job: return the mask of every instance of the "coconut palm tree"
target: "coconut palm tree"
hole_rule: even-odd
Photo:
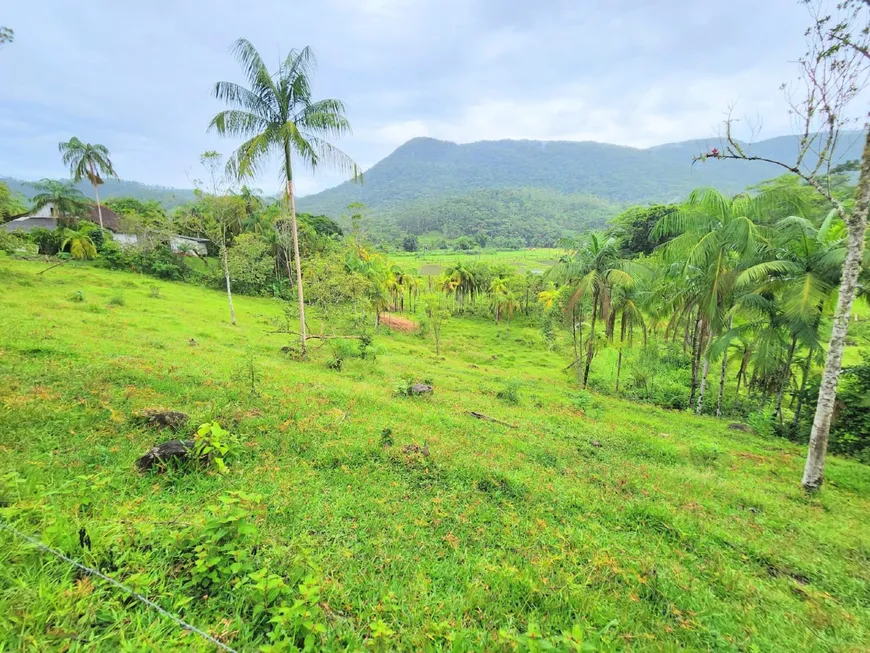
[[[104,183],[103,175],[118,177],[110,159],[110,154],[105,145],[85,143],[73,136],[69,141],[59,143],[58,148],[62,156],[63,163],[69,167],[73,181],[77,183],[86,177],[93,186],[94,190],[100,229],[104,230],[98,186]]]
[[[290,214],[296,273],[302,354],[306,353],[306,334],[303,286],[295,203],[293,168],[294,159],[313,170],[325,164],[350,172],[355,180],[361,179],[360,169],[348,156],[325,139],[351,133],[351,127],[345,115],[345,104],[335,99],[313,101],[311,91],[311,77],[316,63],[312,49],[292,50],[272,74],[255,47],[245,39],[238,39],[231,48],[248,81],[249,88],[230,82],[216,82],[213,95],[233,108],[216,114],[208,126],[222,136],[247,138],[228,161],[228,170],[239,179],[252,178],[264,165],[270,156],[279,154],[284,185],[285,208]]]
[[[39,181],[30,185],[38,191],[32,198],[34,210],[38,210],[48,205],[53,206],[59,218],[71,218],[83,217],[88,211],[88,202],[84,195],[70,182],[46,179]]]

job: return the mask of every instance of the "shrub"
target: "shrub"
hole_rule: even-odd
[[[69,297],[69,301],[76,303],[81,303],[85,302],[85,297],[83,291],[78,290]]]
[[[109,306],[125,306],[126,302],[123,295],[117,294],[110,299],[108,303]]]
[[[502,388],[502,389],[497,392],[496,396],[504,402],[515,405],[520,402],[519,391],[522,385],[521,380],[513,378],[507,381]]]
[[[8,232],[4,230],[0,230],[0,251],[4,251],[8,254],[14,254],[19,252],[30,253],[37,253],[38,249],[25,235],[19,232]]]
[[[584,412],[589,410],[594,404],[594,399],[592,394],[585,390],[581,390],[571,395],[571,402],[574,407],[575,408]]]
[[[160,299],[161,297],[160,290],[158,286],[152,284],[149,288],[149,297],[155,299]]]
[[[257,529],[246,506],[259,501],[259,496],[240,493],[232,493],[219,497],[220,504],[208,506],[210,516],[203,527],[187,527],[180,538],[183,555],[191,556],[192,560],[188,570],[188,584],[199,591],[214,587],[218,589],[236,585],[256,568],[250,554],[255,544]]]
[[[231,433],[225,430],[216,422],[205,423],[200,426],[194,438],[195,444],[195,459],[198,464],[213,464],[221,474],[227,469],[225,461],[236,453],[237,445],[237,440]]]
[[[856,456],[863,461],[870,461],[870,355],[864,353],[862,364],[845,368],[837,398],[843,407],[837,415],[832,429],[831,448],[832,452]]]

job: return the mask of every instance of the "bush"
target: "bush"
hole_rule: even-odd
[[[837,398],[843,407],[837,415],[833,426],[830,447],[832,452],[848,455],[856,456],[863,461],[870,461],[870,355],[864,353],[862,364],[845,368]]]
[[[108,305],[111,306],[125,306],[126,302],[123,296],[119,294],[114,296],[109,300]]]
[[[577,409],[586,412],[594,405],[594,398],[592,394],[585,390],[581,390],[571,395],[571,404]]]
[[[27,236],[19,232],[8,232],[4,230],[0,230],[0,251],[4,251],[8,254],[22,253],[37,253],[38,249],[28,238]]]
[[[514,405],[519,404],[520,400],[519,391],[522,385],[521,380],[513,378],[507,381],[502,388],[495,396],[505,402]]]
[[[76,303],[81,303],[85,302],[85,297],[83,291],[78,290],[69,297],[69,301]]]

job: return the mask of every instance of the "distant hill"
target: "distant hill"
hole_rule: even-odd
[[[714,161],[692,164],[693,157],[721,144],[715,139],[686,141],[641,149],[595,142],[487,141],[459,144],[428,138],[416,138],[407,142],[366,172],[363,186],[347,183],[298,200],[299,210],[339,217],[351,202],[363,202],[369,209],[373,223],[389,230],[403,229],[420,234],[434,222],[454,224],[466,234],[491,221],[505,227],[504,217],[510,213],[519,220],[536,219],[547,221],[552,212],[543,208],[542,201],[574,213],[552,223],[558,228],[599,223],[603,214],[612,214],[624,206],[638,203],[679,201],[696,187],[713,186],[727,192],[737,192],[767,179],[781,175],[784,171],[773,164],[735,161]],[[778,137],[753,144],[750,153],[788,161],[794,158],[797,140],[793,137]],[[835,157],[841,161],[860,157],[861,133],[845,133]],[[510,226],[515,231],[528,227],[519,222]],[[518,207],[519,197],[526,197],[521,211]],[[578,205],[579,196],[587,199]]]
[[[100,188],[100,198],[105,199],[112,197],[132,197],[142,200],[158,200],[165,208],[171,208],[191,201],[195,198],[193,189],[179,189],[148,185],[133,181],[108,179]],[[28,199],[38,192],[27,182],[15,178],[0,177],[0,182],[6,183],[12,191],[20,193]],[[87,197],[93,197],[93,188],[86,180],[76,185]]]
[[[551,246],[562,237],[579,232],[602,227],[619,211],[620,207],[592,195],[566,194],[542,188],[519,188],[515,189],[481,189],[456,197],[418,199],[372,212],[373,229],[397,242],[403,233],[421,234],[439,231],[448,240],[462,235],[476,236],[484,233],[493,244],[506,243],[508,239],[530,246]]]

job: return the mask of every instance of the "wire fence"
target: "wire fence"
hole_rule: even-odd
[[[67,556],[61,552],[18,530],[1,520],[0,527],[10,532],[41,550],[47,552],[89,574],[99,578],[122,590],[183,628],[200,636],[212,643],[220,649],[232,653],[240,653],[202,630],[184,621],[166,610],[154,602],[116,580]]]

